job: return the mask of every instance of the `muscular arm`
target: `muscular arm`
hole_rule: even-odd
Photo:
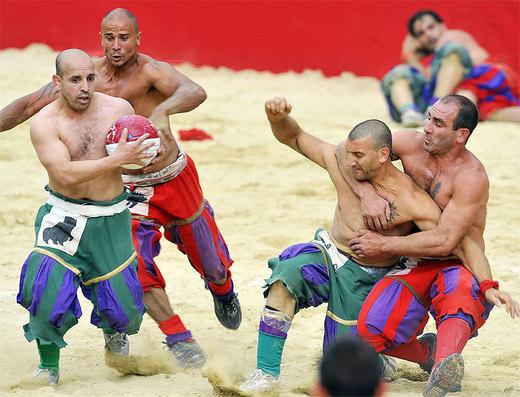
[[[434,233],[438,229],[438,225],[443,215],[439,207],[426,192],[417,187],[413,193],[411,198],[405,201],[401,207],[397,209],[401,216],[414,222],[422,230],[423,231],[403,238],[405,239],[412,239],[422,234],[427,235],[429,230]],[[474,237],[466,234],[458,246],[453,251],[463,262],[466,267],[470,270],[479,282],[492,277],[489,264],[483,249],[484,244],[482,239],[475,242]],[[384,252],[384,248],[381,248],[381,253],[377,248],[371,253],[369,245],[376,247],[383,247],[390,242],[393,238],[384,236],[366,231],[359,234],[358,238],[352,239],[349,243],[354,252],[362,257],[367,256],[378,255]],[[395,255],[425,256],[432,255],[425,252],[427,248],[420,252],[421,248],[417,248],[417,252],[413,254],[408,254],[404,252],[400,252]]]
[[[337,147],[325,142],[312,135],[305,132],[294,119],[289,114],[293,107],[283,98],[277,97],[265,103],[265,111],[275,138],[280,142],[290,147],[320,166],[326,169],[326,164],[324,156],[325,152],[329,150],[332,155]]]
[[[484,280],[488,279],[492,279],[491,269],[483,248],[484,244],[483,239],[476,241],[470,235],[466,234],[463,237],[459,245],[450,252],[458,256],[462,261],[466,268],[471,271],[475,278],[479,283]],[[436,203],[423,190],[424,196],[422,197],[416,196],[414,200],[414,216],[416,225],[423,231],[428,231],[435,230],[438,226],[442,217],[442,213]]]
[[[48,104],[57,99],[59,91],[52,81],[38,90],[32,93],[17,99],[2,109],[0,111],[0,132],[11,129],[20,124],[31,117]]]
[[[192,110],[204,102],[207,96],[203,88],[181,73],[176,70],[170,65],[166,63],[153,61],[147,65],[147,74],[153,87],[167,98],[154,109],[150,117],[156,126],[162,130],[167,125],[168,116],[173,114],[187,112]],[[171,134],[168,127],[166,134]]]
[[[117,148],[113,155],[94,160],[73,161],[66,146],[60,137],[59,131],[53,121],[46,117],[37,118],[31,124],[30,132],[31,140],[40,161],[47,171],[51,180],[62,186],[68,187],[92,180],[109,172],[120,169],[123,164],[134,163],[144,159],[143,152],[149,147],[145,145],[140,146],[148,134],[144,135],[134,142],[126,142],[127,132],[125,128]],[[128,103],[128,109],[120,114],[132,114],[133,110]]]
[[[162,62],[152,61],[147,66],[147,75],[152,86],[167,98],[155,108],[150,116],[150,119],[157,129],[161,131],[161,147],[160,154],[157,158],[153,160],[151,165],[142,170],[144,172],[156,172],[168,165],[177,157],[179,152],[177,143],[171,131],[169,121],[169,115],[191,111],[205,101],[207,96],[203,88],[181,73],[176,70],[169,64]]]
[[[386,238],[381,248],[383,252],[394,255],[427,256],[446,256],[451,254],[469,231],[488,199],[489,183],[484,171],[467,170],[456,177],[453,182],[453,194],[451,199],[441,215],[438,225],[435,229],[425,231],[402,237],[390,237]]]
[[[371,184],[365,181],[357,181],[350,172],[345,172],[348,168],[346,164],[346,142],[342,142],[337,146],[336,155],[337,160],[340,166],[339,168],[342,176],[352,190],[360,199],[361,212],[366,229],[380,232],[388,229],[391,218],[391,213],[389,204],[383,197],[379,196]],[[415,146],[419,144],[420,135],[414,130],[395,131],[392,136],[393,141],[392,150],[392,160],[398,160],[400,156],[409,152]]]

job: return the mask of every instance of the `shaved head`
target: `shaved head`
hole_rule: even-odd
[[[388,148],[391,152],[392,146],[392,137],[391,132],[388,126],[383,122],[379,120],[375,119],[371,119],[363,122],[355,126],[352,130],[348,136],[348,139],[352,141],[362,138],[367,137],[371,137],[373,144],[373,149],[378,150],[384,148]]]
[[[63,77],[63,72],[68,66],[75,65],[82,62],[88,62],[92,63],[91,56],[87,53],[79,49],[68,49],[59,53],[56,58],[55,63],[56,71],[56,75]]]
[[[130,19],[131,23],[134,28],[136,34],[139,30],[137,20],[134,14],[126,9],[120,8],[116,8],[107,13],[103,18],[101,26],[108,22],[112,22],[121,18]]]

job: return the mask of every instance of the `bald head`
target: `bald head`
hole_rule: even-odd
[[[63,73],[67,68],[72,67],[76,67],[79,65],[89,64],[93,64],[92,60],[90,55],[83,51],[79,49],[68,49],[63,51],[58,54],[55,61],[56,71],[56,75],[63,77]]]
[[[387,148],[391,151],[392,149],[392,137],[391,132],[387,125],[383,122],[379,120],[375,119],[371,119],[363,122],[355,126],[349,134],[348,139],[352,141],[362,138],[369,137],[371,138],[373,145],[373,149],[376,150]]]
[[[126,9],[120,8],[116,8],[109,12],[103,17],[101,27],[103,31],[103,26],[107,23],[118,21],[124,19],[130,20],[131,24],[134,29],[134,33],[138,33],[138,25],[137,20],[134,14]]]

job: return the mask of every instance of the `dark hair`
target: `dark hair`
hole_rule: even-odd
[[[479,116],[478,110],[475,104],[465,96],[453,94],[454,95],[448,95],[439,99],[443,103],[450,103],[455,102],[458,107],[458,113],[453,123],[453,130],[457,130],[460,128],[467,128],[471,134],[478,124]]]
[[[443,22],[442,18],[435,12],[431,10],[421,10],[416,13],[409,18],[407,24],[407,29],[410,34],[412,37],[416,37],[413,29],[416,21],[424,17],[425,16],[431,16],[436,22],[441,23]]]
[[[139,32],[137,20],[134,14],[128,10],[121,8],[117,8],[110,11],[103,17],[102,21],[102,25],[106,20],[111,19],[114,14],[124,13],[131,21],[135,29],[135,33]]]
[[[387,147],[391,152],[392,148],[392,137],[391,132],[388,126],[383,122],[379,120],[375,119],[371,119],[360,123],[354,127],[347,137],[351,141],[368,136],[372,137],[373,143],[374,150],[378,150]]]
[[[358,397],[373,396],[381,380],[382,375],[378,355],[368,344],[357,338],[350,336],[345,336],[339,338],[325,350],[320,366],[320,382],[322,387],[332,396],[354,396]]]

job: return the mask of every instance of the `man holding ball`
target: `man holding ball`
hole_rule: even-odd
[[[36,238],[35,246],[23,265],[17,302],[30,312],[30,321],[23,327],[28,341],[36,340],[40,359],[35,375],[46,377],[49,384],[57,384],[59,379],[59,363],[60,349],[66,345],[62,337],[77,321],[82,314],[76,291],[80,285],[84,294],[94,305],[91,322],[104,331],[107,348],[114,354],[127,355],[124,345],[126,334],[137,333],[144,313],[143,292],[136,275],[137,260],[131,237],[130,214],[126,206],[126,195],[120,171],[123,164],[144,164],[152,155],[146,153],[151,144],[142,142],[148,137],[146,133],[134,142],[126,142],[128,131],[124,130],[119,144],[112,156],[106,156],[105,143],[107,131],[115,120],[124,115],[133,113],[133,107],[125,100],[94,92],[95,67],[90,56],[81,50],[71,49],[61,52],[56,59],[56,73],[52,80],[60,90],[59,98],[41,110],[31,124],[31,140],[41,163],[47,170],[49,183],[46,188],[51,195],[40,209],[35,220]]]
[[[170,130],[168,115],[190,111],[206,100],[206,94],[201,87],[167,63],[158,61],[137,51],[140,43],[141,36],[135,16],[128,10],[117,8],[106,14],[102,21],[100,35],[105,56],[94,60],[96,75],[96,91],[125,99],[131,103],[136,113],[149,118],[161,133],[161,150],[151,164],[139,170],[126,170],[122,180],[132,191],[129,208],[132,214],[132,229],[135,247],[138,253],[138,275],[144,291],[144,300],[147,312],[155,321],[165,336],[167,345],[180,366],[200,367],[205,361],[205,354],[171,306],[165,290],[165,281],[155,261],[155,257],[159,254],[162,234],[185,254],[193,268],[200,274],[213,297],[215,314],[220,322],[228,329],[238,329],[242,318],[240,306],[231,276],[230,267],[233,263],[226,244],[215,221],[213,210],[202,191],[194,162],[179,146]],[[55,100],[59,94],[59,87],[51,82],[35,92],[14,101],[0,111],[0,131],[8,130],[32,116],[44,106]]]

